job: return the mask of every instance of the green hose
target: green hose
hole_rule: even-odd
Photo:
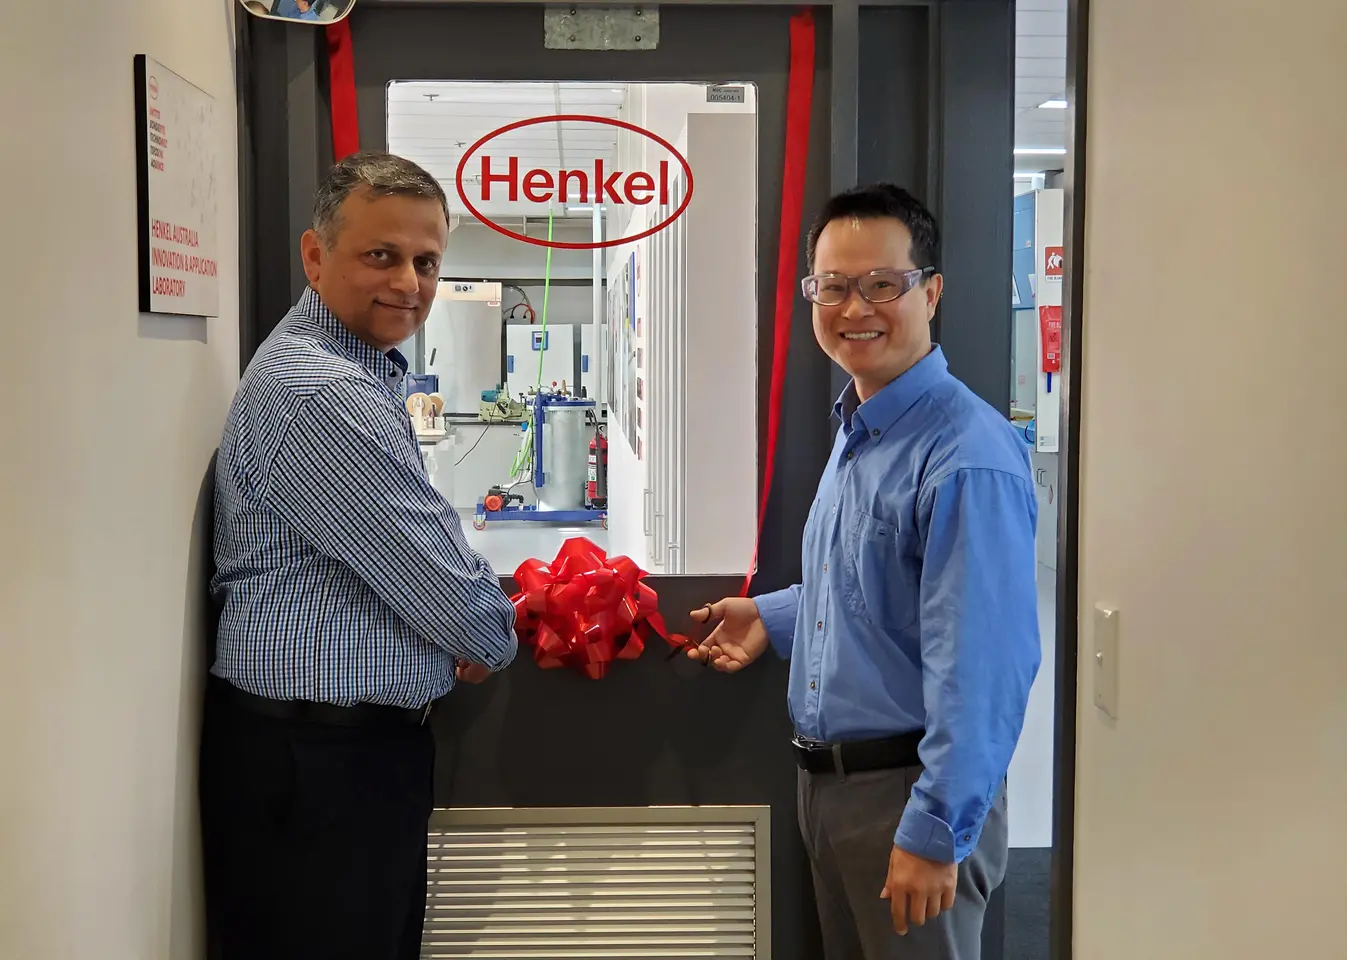
[[[534,447],[532,432],[535,428],[531,408],[526,415],[524,435],[511,467],[511,479],[515,479],[530,466]],[[548,307],[550,296],[550,272],[554,219],[553,211],[549,207],[548,240],[545,267],[543,304],[541,322],[542,348],[546,348],[546,339]],[[535,389],[540,392],[542,384],[545,349],[540,349],[537,383]]]
[[[553,221],[553,214],[549,205],[548,240],[545,268],[544,287],[544,294],[541,325],[543,340],[542,346],[546,348],[546,336],[550,287],[550,266],[552,257]],[[545,350],[539,349],[539,367],[537,389],[540,390],[542,385],[543,361]]]

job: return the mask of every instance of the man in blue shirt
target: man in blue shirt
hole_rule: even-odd
[[[335,165],[317,191],[313,227],[302,236],[301,252],[309,287],[250,361],[228,415],[217,459],[213,589],[222,607],[204,717],[200,783],[208,926],[219,960],[412,960],[420,955],[426,897],[428,820],[432,807],[434,744],[426,721],[431,705],[460,679],[475,683],[510,663],[516,652],[513,608],[488,564],[467,546],[456,512],[429,483],[400,388],[408,363],[395,348],[422,328],[434,300],[448,233],[446,196],[437,181],[420,167],[388,154],[357,154]]]
[[[272,12],[273,16],[310,21],[319,21],[320,17],[315,7],[316,0],[278,0]]]
[[[799,779],[799,821],[811,865],[828,960],[977,960],[987,899],[1004,877],[1008,849],[1004,782],[1041,655],[1036,606],[1035,501],[1027,449],[1010,423],[952,376],[929,331],[944,285],[937,268],[938,228],[931,214],[905,190],[880,185],[846,192],[830,200],[808,235],[811,273],[802,283],[820,347],[853,378],[832,410],[841,424],[805,528],[802,584],[754,598],[727,598],[693,614],[716,626],[692,656],[736,672],[771,648],[791,660],[789,698]]]

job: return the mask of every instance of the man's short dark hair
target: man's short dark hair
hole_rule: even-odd
[[[315,194],[313,227],[327,247],[331,250],[339,230],[339,209],[350,194],[361,187],[367,187],[372,197],[402,195],[437,200],[448,219],[447,198],[441,185],[431,174],[410,160],[389,153],[377,151],[362,151],[350,155],[335,164],[322,180]]]
[[[939,268],[940,237],[938,224],[928,209],[907,191],[888,183],[878,183],[848,190],[833,197],[827,202],[809,230],[807,241],[807,260],[812,271],[818,241],[825,227],[833,221],[848,218],[869,219],[892,218],[901,222],[911,234],[910,254],[914,266],[920,268],[930,267]]]

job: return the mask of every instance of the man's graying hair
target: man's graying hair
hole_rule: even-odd
[[[364,151],[347,156],[332,167],[317,188],[314,205],[313,227],[327,248],[332,248],[340,227],[339,211],[343,202],[357,189],[365,186],[372,198],[399,195],[419,197],[438,201],[448,220],[447,198],[439,182],[420,166],[404,158],[384,152]]]

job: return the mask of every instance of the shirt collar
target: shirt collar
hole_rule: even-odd
[[[857,397],[854,380],[848,384],[833,406],[833,414],[848,432],[856,422],[860,428],[878,435],[886,431],[923,396],[948,375],[948,365],[940,347],[936,344],[926,356],[863,403]]]
[[[398,389],[409,367],[407,360],[398,350],[392,349],[385,354],[361,340],[349,331],[324,303],[318,293],[311,287],[306,289],[295,307],[297,312],[335,340],[349,354],[358,361],[377,378],[394,390]]]

